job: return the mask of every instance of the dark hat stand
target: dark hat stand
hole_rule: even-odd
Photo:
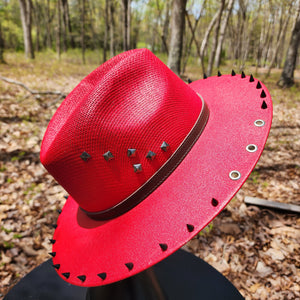
[[[115,283],[103,286],[88,288],[71,285],[60,278],[52,266],[51,259],[43,263],[32,271],[22,279],[9,291],[4,300],[61,300],[126,300],[220,300],[240,300],[244,299],[237,290],[225,277],[204,261],[183,250],[179,250],[151,268],[131,277]]]

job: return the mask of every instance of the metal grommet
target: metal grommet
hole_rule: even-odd
[[[254,144],[251,144],[247,145],[246,149],[247,151],[253,153],[251,152],[256,152],[258,149],[256,145]]]
[[[259,119],[255,121],[254,124],[255,126],[260,127],[264,126],[265,124],[265,122],[263,120]]]
[[[239,171],[235,170],[234,170],[230,172],[229,175],[230,179],[235,180],[239,180],[241,177],[241,173]]]

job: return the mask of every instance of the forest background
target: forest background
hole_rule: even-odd
[[[296,213],[275,210],[244,204],[245,196],[251,196],[291,204],[300,204],[300,95],[299,84],[300,0],[172,0],[0,0],[0,227],[0,298],[34,267],[46,260],[51,249],[52,227],[65,201],[66,192],[59,186],[40,164],[39,155],[41,141],[47,125],[60,103],[82,78],[112,56],[129,49],[147,47],[187,82],[208,76],[229,73],[234,69],[238,76],[244,76],[248,79],[250,74],[265,83],[272,95],[274,106],[274,116],[271,132],[261,159],[242,189],[218,217],[184,247],[209,263],[226,276],[247,299],[300,299],[300,218]]]

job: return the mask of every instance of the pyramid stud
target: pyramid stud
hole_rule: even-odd
[[[218,200],[217,200],[214,198],[213,197],[211,202],[214,207],[218,206],[218,202],[219,204]]]
[[[53,239],[49,239],[50,243],[53,244],[57,241]]]
[[[65,199],[69,199],[67,198],[70,196],[66,195],[64,197]]]
[[[53,267],[58,270],[59,270],[60,266],[60,264],[54,264]]]
[[[88,161],[91,157],[91,155],[90,155],[86,152],[84,151],[80,156],[80,158],[84,161]]]
[[[194,230],[194,226],[190,224],[186,224],[187,228],[187,229],[189,232],[193,232]]]
[[[142,172],[142,165],[140,164],[134,164],[133,166],[135,174],[136,173],[138,173]]]
[[[150,150],[146,156],[147,159],[153,160],[155,158],[156,154],[153,152],[151,151]]]
[[[70,273],[68,272],[64,273],[61,274],[67,279],[70,277]]]
[[[57,209],[57,211],[60,215],[62,212],[62,210],[61,209]]]
[[[81,275],[76,277],[81,280],[83,283],[86,279],[86,276],[85,275]]]
[[[135,157],[136,155],[136,149],[128,149],[127,152],[127,156],[130,157]]]
[[[261,89],[262,87],[260,82],[258,80],[257,84],[256,89]]]
[[[231,76],[235,76],[236,74],[234,70],[232,70],[231,75]]]
[[[101,278],[103,280],[105,280],[107,276],[108,275],[104,272],[102,273],[97,274],[97,276]]]
[[[125,263],[125,265],[128,269],[130,272],[132,270],[134,266],[132,262],[128,262],[130,263]]]
[[[57,228],[57,224],[53,224],[51,225],[55,230]]]
[[[267,109],[267,105],[265,101],[263,101],[261,108],[263,109]]]
[[[52,255],[50,256],[54,257],[56,256],[56,252],[50,252],[49,255]]]
[[[266,98],[266,94],[264,90],[262,90],[260,97],[262,98]]]
[[[203,79],[207,79],[207,76],[204,72],[203,77]]]
[[[254,82],[254,78],[252,74],[250,76],[249,82]]]
[[[162,251],[166,251],[168,249],[168,245],[166,244],[159,244],[160,247]]]
[[[246,76],[244,72],[242,70],[241,77],[242,78],[246,78]]]
[[[189,77],[188,80],[187,78],[188,84],[192,83],[192,81]]]
[[[170,146],[168,145],[170,144],[168,144],[164,141],[161,146],[161,149],[165,152],[167,152]]]
[[[218,75],[216,76],[220,77],[223,75],[221,73],[218,69]]]
[[[114,158],[113,154],[109,151],[107,151],[107,152],[103,154],[104,159],[107,161],[109,161],[113,159]]]

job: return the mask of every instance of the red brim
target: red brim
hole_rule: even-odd
[[[270,94],[262,83],[262,88],[257,88],[257,80],[252,81],[247,77],[223,75],[193,82],[190,87],[202,96],[209,108],[210,113],[208,122],[201,136],[186,157],[171,175],[148,197],[128,212],[114,219],[106,221],[95,221],[86,216],[79,208],[78,204],[70,196],[67,201],[58,220],[54,236],[53,250],[56,254],[53,260],[59,275],[71,284],[90,287],[112,283],[126,278],[147,269],[177,250],[215,218],[234,196],[252,171],[262,152],[271,126],[272,114],[272,104]],[[239,179],[229,177],[231,171],[237,171],[241,174]]]

